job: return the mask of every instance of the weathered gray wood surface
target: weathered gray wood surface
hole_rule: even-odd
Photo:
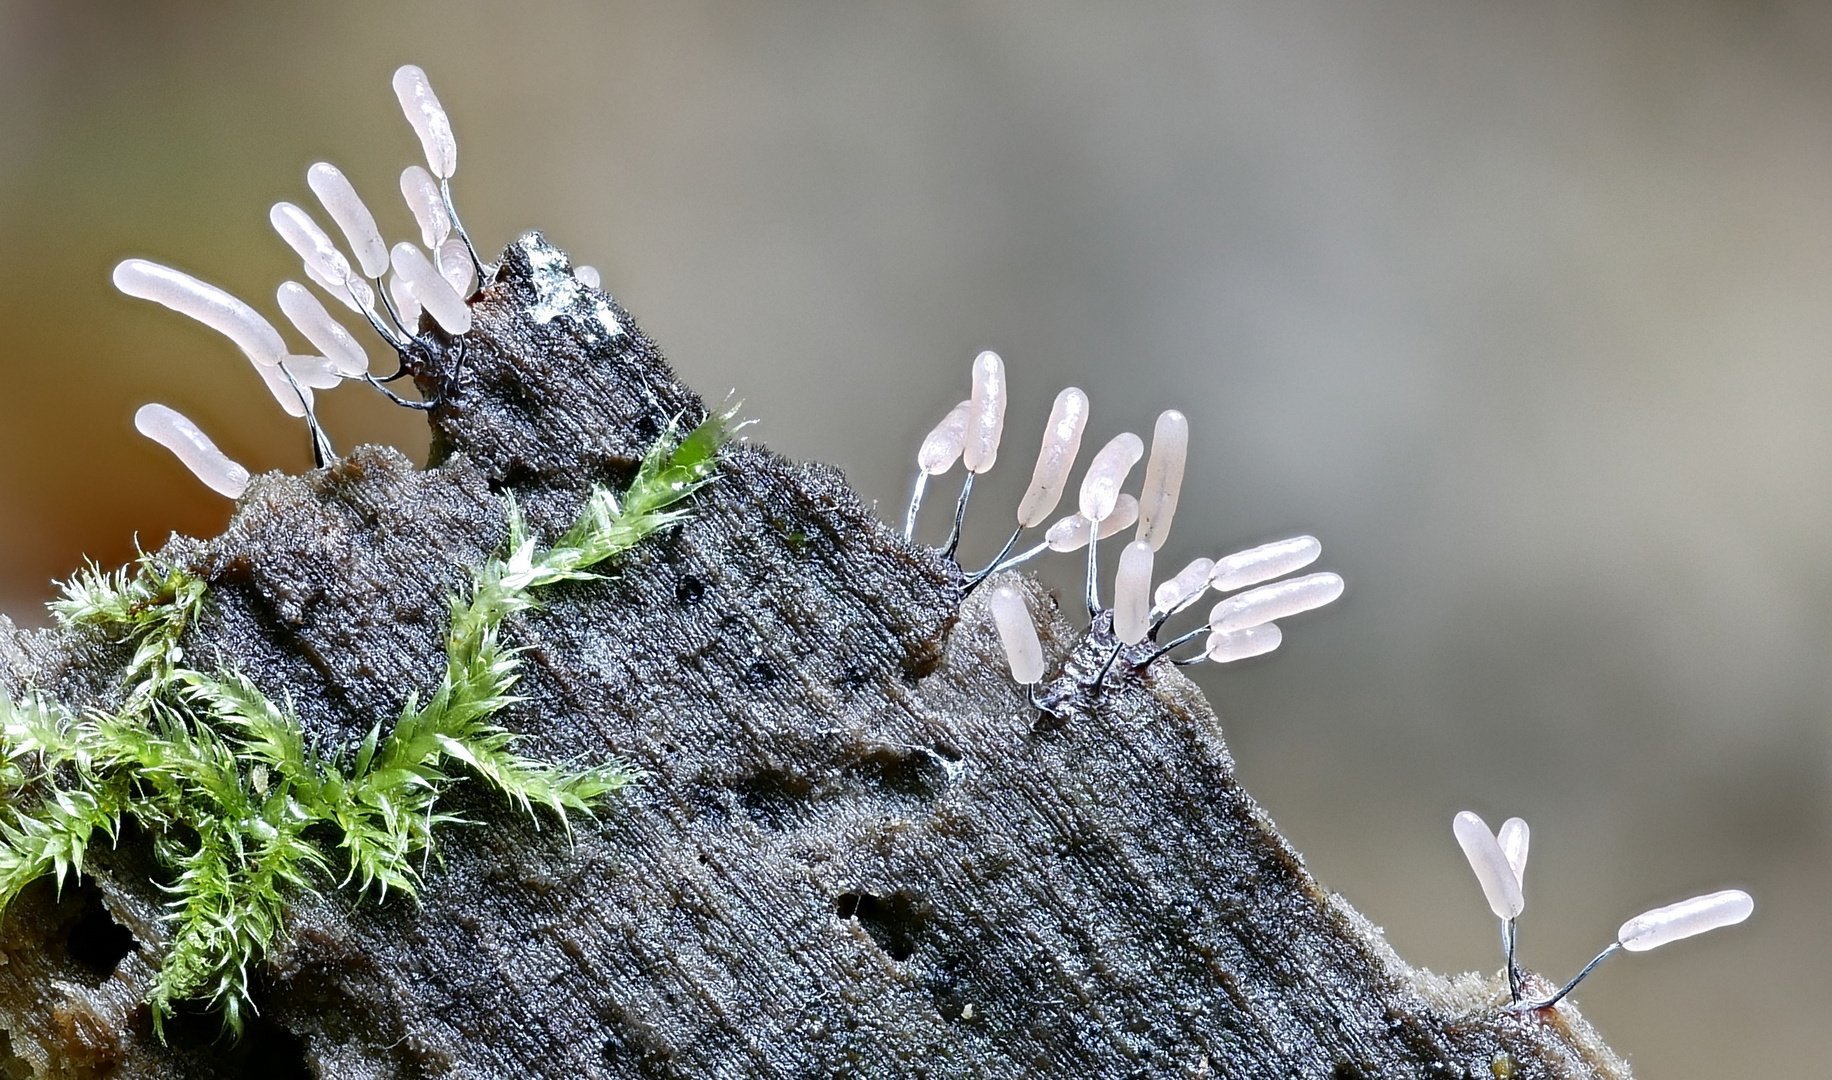
[[[422,901],[355,908],[338,892],[302,901],[262,980],[260,1022],[242,1046],[213,1045],[210,1021],[181,1025],[169,1049],[153,1041],[140,999],[162,938],[143,838],[99,858],[90,883],[55,902],[48,887],[29,892],[0,928],[0,1023],[10,1034],[12,1074],[142,1077],[1191,1077],[1623,1077],[1627,1072],[1572,1012],[1511,1016],[1495,978],[1442,979],[1408,969],[1346,904],[1322,891],[1235,778],[1217,719],[1194,687],[1167,664],[1131,673],[1066,723],[1043,725],[1007,674],[981,600],[961,601],[957,569],[879,524],[833,469],[738,447],[684,524],[616,563],[611,580],[557,589],[545,611],[510,623],[509,638],[526,649],[525,702],[505,717],[546,758],[619,756],[648,772],[639,788],[571,835],[482,801],[463,807],[478,825],[448,831]],[[570,520],[591,481],[619,482],[670,416],[704,410],[620,309],[573,285],[563,256],[532,235],[510,248],[462,346],[447,345],[421,383],[447,400],[434,414],[435,466],[422,472],[391,450],[364,448],[326,473],[258,478],[223,537],[170,547],[211,579],[209,614],[187,646],[241,668],[272,696],[289,695],[313,736],[351,740],[438,679],[447,597],[501,537],[508,491],[549,531]],[[0,620],[0,675],[14,691],[27,678],[68,698],[105,694],[118,651],[78,634],[16,633]],[[1060,617],[1045,627],[1046,652],[1071,649],[1081,629]]]

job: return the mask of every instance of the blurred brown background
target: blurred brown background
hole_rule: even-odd
[[[1580,996],[1587,1013],[1649,1079],[1816,1074],[1829,1007],[1832,807],[1832,6],[1809,3],[980,3],[231,5],[0,1],[0,608],[25,623],[84,554],[114,564],[173,530],[212,534],[229,509],[130,427],[134,406],[153,398],[183,409],[253,469],[304,469],[308,445],[226,341],[108,287],[118,258],[148,254],[227,286],[276,317],[273,286],[300,273],[264,219],[273,200],[308,201],[303,169],[324,157],[348,171],[397,239],[413,235],[394,178],[418,151],[387,86],[397,63],[426,66],[460,134],[459,200],[476,237],[491,248],[534,226],[592,265],[703,393],[736,388],[771,446],[837,463],[888,516],[902,513],[916,440],[965,389],[969,358],[986,346],[1006,355],[1015,392],[1005,464],[973,520],[968,555],[982,558],[1002,533],[1054,391],[1072,381],[1094,397],[1092,444],[1175,405],[1193,419],[1193,460],[1168,564],[1311,530],[1352,590],[1336,611],[1298,621],[1272,659],[1204,673],[1247,782],[1329,885],[1387,928],[1403,956],[1442,971],[1498,967],[1493,925],[1449,833],[1454,810],[1526,815],[1536,828],[1523,958],[1563,979],[1637,909],[1737,883],[1759,898],[1751,925],[1607,966]],[[415,417],[347,388],[323,408],[334,438],[425,448]]]

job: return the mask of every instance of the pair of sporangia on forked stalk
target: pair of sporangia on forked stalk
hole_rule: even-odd
[[[1283,639],[1277,621],[1328,604],[1342,594],[1343,579],[1327,571],[1276,581],[1313,563],[1322,551],[1315,537],[1297,536],[1215,559],[1199,558],[1153,589],[1154,558],[1168,537],[1187,458],[1188,421],[1179,411],[1166,410],[1156,420],[1143,486],[1138,497],[1119,490],[1144,453],[1143,441],[1130,431],[1113,437],[1095,454],[1079,486],[1077,511],[1049,525],[1040,544],[1012,556],[1016,542],[1055,513],[1079,451],[1090,408],[1087,395],[1073,386],[1058,394],[1012,536],[986,568],[965,575],[968,589],[1047,550],[1070,552],[1087,547],[1086,597],[1093,641],[1110,649],[1097,671],[1077,673],[1077,683],[1097,690],[1122,654],[1139,670],[1205,633],[1202,650],[1175,663],[1237,661],[1273,651]],[[266,318],[232,295],[176,270],[136,258],[116,266],[113,281],[124,293],[158,302],[220,331],[242,349],[286,412],[306,419],[319,465],[335,457],[313,411],[313,392],[353,380],[367,381],[401,405],[429,408],[391,393],[385,385],[406,375],[417,352],[422,311],[455,340],[470,328],[469,298],[488,273],[457,216],[449,187],[458,157],[451,125],[421,68],[407,64],[394,73],[393,88],[424,149],[427,167],[411,166],[400,175],[401,192],[420,229],[424,250],[407,241],[388,248],[372,215],[342,172],[325,162],[310,167],[306,181],[356,254],[355,267],[304,209],[284,201],[273,206],[269,220],[302,260],[306,276],[366,321],[399,356],[396,372],[377,379],[364,349],[304,285],[286,281],[276,293],[280,309],[320,355],[295,354]],[[1453,829],[1502,928],[1511,1008],[1523,1010],[1553,1007],[1608,956],[1619,950],[1643,951],[1748,918],[1754,901],[1738,889],[1713,893],[1642,913],[1621,926],[1616,939],[1567,984],[1541,1001],[1525,1000],[1515,953],[1528,843],[1526,822],[1513,817],[1494,835],[1475,813],[1458,813]],[[955,555],[975,478],[994,467],[1002,434],[1007,397],[1003,362],[987,351],[972,362],[972,392],[925,437],[917,456],[919,471],[903,531],[912,540],[926,485],[961,461],[967,470],[943,553]],[[237,499],[249,483],[249,471],[225,456],[189,419],[164,405],[148,404],[136,414],[136,428],[171,450],[207,487]],[[1013,677],[1035,695],[1048,670],[1031,613],[1018,589],[1000,584],[988,601]],[[1137,532],[1118,558],[1112,609],[1102,608],[1098,578],[1098,544],[1137,522]],[[1211,592],[1228,595],[1212,607],[1206,623],[1159,645],[1162,626]],[[598,272],[582,265],[573,274],[585,287],[598,288]]]
[[[1074,465],[1088,418],[1088,397],[1072,386],[1060,392],[1052,410],[1029,486],[1017,509],[1017,528],[989,566],[965,576],[969,590],[992,574],[1050,550],[1065,552],[1087,547],[1086,599],[1095,640],[1110,634],[1111,648],[1091,684],[1098,687],[1123,651],[1150,641],[1153,645],[1128,655],[1134,667],[1142,668],[1206,631],[1204,650],[1175,663],[1230,662],[1271,652],[1283,639],[1276,621],[1325,605],[1342,595],[1343,580],[1327,572],[1274,581],[1314,562],[1322,551],[1315,537],[1302,536],[1258,546],[1217,560],[1199,558],[1152,591],[1153,558],[1167,537],[1187,459],[1188,419],[1169,409],[1158,416],[1145,477],[1138,497],[1119,491],[1143,453],[1143,442],[1132,432],[1115,436],[1093,457],[1079,488],[1078,511],[1051,524],[1041,543],[1013,557],[1010,553],[1026,530],[1039,526],[1055,511]],[[1541,1000],[1524,1000],[1522,974],[1516,963],[1517,920],[1524,908],[1524,876],[1530,834],[1525,820],[1511,817],[1497,835],[1473,812],[1456,814],[1453,828],[1494,914],[1501,920],[1510,1008],[1521,1011],[1553,1007],[1617,950],[1639,952],[1745,920],[1753,910],[1752,897],[1738,889],[1712,893],[1642,913],[1622,924],[1616,939],[1564,986]],[[926,436],[917,455],[919,471],[904,528],[911,540],[928,480],[963,460],[966,474],[943,553],[954,556],[975,478],[993,467],[1002,433],[1006,400],[1003,363],[995,353],[985,351],[972,364],[972,392]],[[1016,587],[999,585],[988,602],[1014,680],[1029,687],[1033,704],[1048,669],[1030,609]],[[1097,543],[1137,522],[1136,538],[1119,555],[1111,611],[1102,609],[1097,574]],[[1212,607],[1207,623],[1160,646],[1154,643],[1163,624],[1211,591],[1231,594]]]
[[[1555,1006],[1607,958],[1618,951],[1645,952],[1675,941],[1745,921],[1753,912],[1753,900],[1748,893],[1733,889],[1706,894],[1643,912],[1622,924],[1615,939],[1561,988],[1540,1000],[1524,1000],[1522,974],[1516,964],[1517,920],[1524,910],[1524,878],[1531,835],[1526,821],[1517,817],[1506,820],[1498,833],[1491,833],[1483,819],[1471,811],[1462,811],[1453,819],[1453,832],[1471,866],[1492,912],[1502,921],[1502,939],[1511,1007],[1518,1012]]]

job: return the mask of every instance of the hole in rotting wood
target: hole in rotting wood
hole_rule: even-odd
[[[866,754],[845,768],[845,775],[860,780],[884,794],[929,799],[939,798],[951,778],[949,763],[937,753],[918,747],[883,747]]]
[[[72,922],[65,944],[66,953],[74,963],[99,981],[110,977],[123,957],[137,948],[137,942],[132,932],[115,922],[105,906],[101,893],[94,885],[84,882],[74,891],[75,895],[66,894],[65,903],[80,904],[79,913]]]
[[[307,1045],[300,1036],[282,1026],[264,1019],[258,1019],[250,1024],[243,1037],[240,1048],[243,1052],[240,1074],[245,1080],[313,1080],[316,1074],[307,1059]]]
[[[7,1080],[32,1080],[34,1072],[30,1063],[13,1052],[10,1036],[4,1029],[0,1029],[0,1078]]]
[[[756,774],[736,784],[739,801],[745,812],[753,821],[770,829],[779,831],[795,827],[808,814],[812,785],[807,778],[783,770],[771,769]]]
[[[971,1022],[981,1018],[981,1006],[976,1004],[968,975],[970,962],[962,955],[947,955],[939,958],[928,981],[928,989],[938,1011],[945,1020],[951,1022]]]
[[[843,893],[835,899],[835,914],[843,920],[856,920],[879,948],[895,961],[907,961],[914,953],[920,936],[927,927],[928,913],[911,892],[899,890],[883,898],[863,891]]]

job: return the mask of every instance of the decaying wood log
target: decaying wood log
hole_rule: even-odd
[[[0,1075],[75,1077],[1076,1077],[1537,1078],[1626,1077],[1627,1070],[1570,1008],[1511,1014],[1498,976],[1443,978],[1407,967],[1347,903],[1323,891],[1235,778],[1219,722],[1196,688],[1167,663],[1128,672],[1064,722],[1044,723],[1008,675],[979,590],[963,601],[959,568],[879,523],[834,469],[736,445],[686,521],[610,566],[607,580],[563,586],[506,632],[526,652],[521,702],[503,718],[544,759],[623,759],[646,773],[640,785],[567,831],[474,797],[427,872],[422,901],[355,905],[344,891],[301,897],[260,978],[260,1020],[234,1045],[201,1015],[153,1036],[141,998],[162,951],[160,875],[142,835],[96,854],[81,888],[28,890],[0,925]],[[590,483],[621,484],[670,418],[705,413],[622,309],[572,279],[565,256],[532,233],[509,248],[463,339],[446,339],[418,378],[434,409],[434,462],[421,471],[391,449],[363,448],[325,471],[257,478],[223,536],[165,549],[209,581],[207,609],[185,648],[245,672],[328,746],[353,741],[439,678],[448,598],[503,537],[507,494],[550,536],[572,519]],[[108,639],[75,631],[20,632],[0,619],[0,679],[13,694],[29,682],[72,702],[105,701],[124,657]],[[1083,632],[1056,614],[1044,618],[1045,652],[1060,658]],[[1021,581],[1038,613],[1055,609],[1036,584]]]

